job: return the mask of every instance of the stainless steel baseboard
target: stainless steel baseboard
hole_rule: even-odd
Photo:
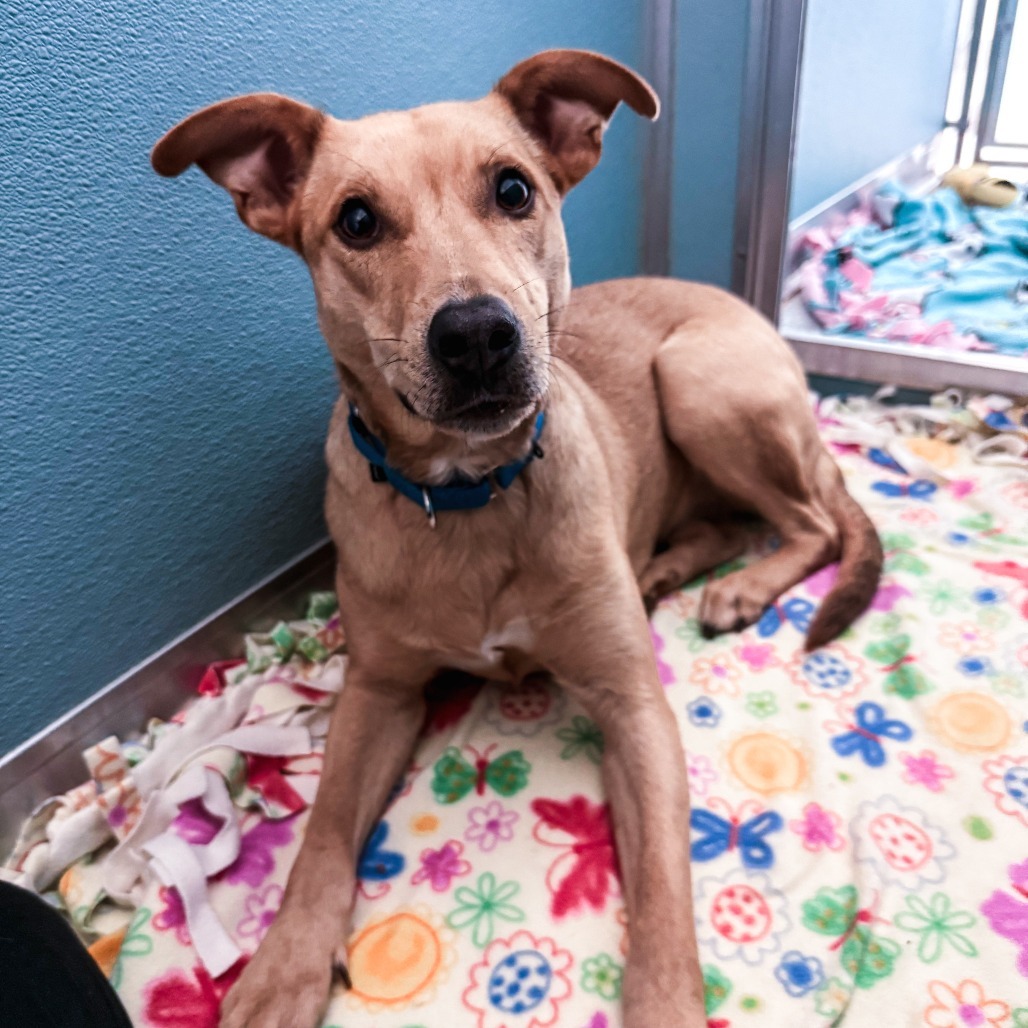
[[[325,539],[95,694],[0,760],[0,857],[10,852],[23,821],[43,800],[73,788],[88,777],[80,751],[109,734],[124,736],[141,731],[150,717],[169,718],[194,695],[203,670],[210,662],[242,656],[244,632],[267,630],[280,620],[303,616],[305,595],[314,590],[333,588],[334,549]]]
[[[1015,396],[1028,395],[1028,359],[997,354],[953,351],[866,339],[854,338],[789,328],[781,331],[795,349],[807,373],[934,391],[940,391],[954,386]]]

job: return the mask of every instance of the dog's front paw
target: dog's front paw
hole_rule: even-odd
[[[332,982],[334,951],[332,939],[319,939],[316,930],[295,929],[287,922],[277,921],[222,1003],[219,1028],[317,1028],[327,1003]],[[343,964],[339,966],[344,982],[349,984]],[[335,952],[344,953],[343,946],[337,946]]]

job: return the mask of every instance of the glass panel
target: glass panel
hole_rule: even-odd
[[[992,173],[1004,177],[1018,181],[1024,180],[1025,175],[1025,168],[996,168],[996,163],[1009,162],[1013,164],[1028,165],[1028,147],[986,145],[981,148],[980,155],[982,160],[990,164]]]
[[[1028,145],[1028,2],[1018,4],[1010,46],[996,125],[995,142],[1005,144]]]

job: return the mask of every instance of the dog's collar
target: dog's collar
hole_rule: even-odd
[[[451,510],[470,510],[485,507],[495,495],[495,485],[506,490],[532,461],[544,455],[539,442],[545,423],[545,411],[540,411],[536,417],[531,445],[525,457],[494,469],[480,479],[472,480],[457,472],[445,485],[425,485],[414,482],[388,463],[384,442],[374,435],[360,416],[356,407],[351,403],[348,424],[351,437],[358,452],[369,462],[373,482],[386,482],[424,510],[432,526],[435,527],[437,512]]]

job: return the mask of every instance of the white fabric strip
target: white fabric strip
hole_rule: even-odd
[[[224,780],[220,774],[193,761],[212,749],[223,747],[264,755],[303,755],[311,752],[313,744],[307,729],[255,725],[236,728],[209,740],[187,755],[177,766],[190,765],[166,787],[151,790],[139,822],[128,836],[114,849],[105,862],[105,887],[113,897],[131,903],[145,885],[147,874],[146,860],[141,852],[149,841],[166,832],[182,804],[198,799],[211,815],[224,821],[221,828],[205,849],[202,863],[208,876],[218,873],[234,861],[239,853],[239,828],[237,814]]]
[[[239,960],[242,954],[221,923],[209,901],[205,874],[194,849],[176,835],[170,832],[146,844],[145,849],[152,859],[152,865],[159,878],[166,886],[175,888],[179,893],[193,945],[201,961],[212,977],[216,978],[223,974]]]
[[[181,768],[196,751],[208,747],[211,741],[239,725],[251,705],[253,695],[262,682],[254,677],[191,709],[183,725],[170,728],[157,740],[152,754],[134,768],[132,774],[141,795],[146,796],[166,783],[176,769]]]

